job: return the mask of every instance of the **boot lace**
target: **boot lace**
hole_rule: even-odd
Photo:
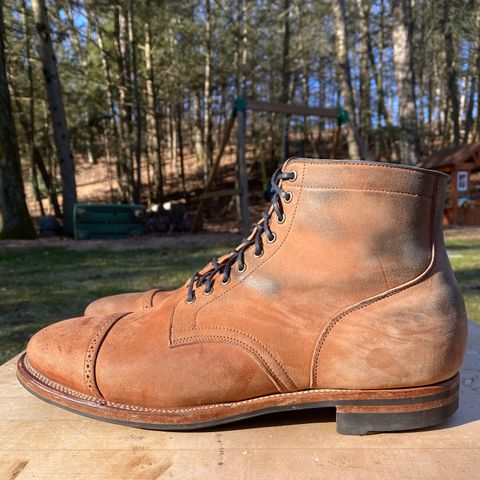
[[[222,262],[218,260],[218,257],[214,257],[211,263],[212,267],[207,272],[203,273],[197,272],[192,275],[188,285],[187,303],[191,303],[195,301],[195,289],[205,285],[204,294],[209,296],[213,291],[213,285],[216,277],[222,276],[222,284],[226,285],[230,280],[231,271],[234,265],[238,263],[238,272],[243,273],[246,268],[244,256],[246,250],[253,246],[256,248],[254,254],[257,258],[263,255],[264,245],[264,237],[268,243],[272,243],[276,240],[276,236],[270,227],[270,221],[274,212],[278,222],[282,223],[285,219],[285,216],[282,202],[290,202],[292,198],[292,193],[283,191],[280,185],[281,180],[296,180],[296,172],[282,172],[281,169],[277,169],[271,179],[271,189],[273,193],[271,200],[271,207],[267,212],[263,212],[260,222],[252,224],[252,230],[249,236],[241,241],[240,245],[223,256]]]

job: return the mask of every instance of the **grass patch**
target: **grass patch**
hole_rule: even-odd
[[[477,240],[457,240],[453,239],[447,241],[448,254],[458,282],[465,300],[468,316],[470,320],[480,323],[480,242]]]
[[[174,248],[113,251],[96,250],[74,251],[61,247],[45,247],[11,251],[0,254],[0,363],[6,361],[23,349],[31,335],[43,327],[57,320],[81,315],[88,303],[102,296],[133,291],[142,291],[157,286],[172,288],[180,286],[192,273],[205,265],[213,255],[227,251],[230,246],[210,248]],[[447,244],[451,261],[466,301],[469,318],[480,323],[480,241],[470,239],[448,239]]]
[[[204,266],[214,255],[227,251],[230,247],[224,247],[193,249],[179,248],[130,250],[113,252],[101,250],[72,251],[61,247],[36,248],[0,253],[0,364],[12,357],[24,348],[28,340],[36,331],[53,322],[63,319],[82,315],[87,304],[96,299],[103,296],[121,293],[147,290],[158,285],[168,289],[179,287],[196,271]]]

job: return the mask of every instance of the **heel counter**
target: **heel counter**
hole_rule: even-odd
[[[463,361],[467,340],[467,318],[463,298],[451,267],[444,242],[441,222],[444,202],[445,180],[440,177],[435,202],[432,230],[432,262],[419,280],[379,299],[368,301],[344,315],[326,335],[312,369],[312,387],[348,388],[393,388],[426,385],[449,379],[457,373]]]
[[[435,231],[434,238],[434,263],[432,267],[431,275],[437,275],[437,277],[433,292],[434,296],[441,297],[442,301],[438,302],[439,316],[443,315],[443,321],[448,323],[454,333],[451,337],[451,354],[452,364],[458,371],[461,367],[467,346],[467,340],[468,326],[465,302],[451,265],[444,239],[443,224],[443,217],[447,186],[447,177],[443,176],[438,179],[437,190],[437,196],[435,206],[434,227]]]

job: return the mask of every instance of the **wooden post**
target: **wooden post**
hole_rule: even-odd
[[[236,117],[236,109],[234,109],[230,118],[227,123],[223,139],[221,145],[209,174],[209,176],[204,190],[204,194],[199,201],[194,219],[192,223],[191,232],[194,233],[200,230],[203,217],[203,211],[205,204],[205,200],[208,196],[204,195],[209,192],[213,184],[215,176],[220,164],[221,159],[225,150],[227,144],[230,138],[231,133]]]
[[[246,131],[246,102],[242,99],[237,99],[236,105],[237,109],[238,121],[237,133],[238,137],[237,152],[238,180],[239,186],[241,191],[240,196],[240,207],[242,226],[243,231],[247,233],[250,228],[249,209],[248,172],[247,174],[246,155],[246,145],[245,141]]]

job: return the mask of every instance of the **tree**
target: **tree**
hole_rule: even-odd
[[[61,173],[63,202],[63,217],[64,232],[68,235],[73,235],[73,207],[77,200],[75,174],[73,157],[70,147],[68,127],[62,95],[62,90],[53,47],[45,0],[32,0],[32,4],[38,41],[39,53],[41,59],[45,85],[47,92],[48,103],[52,124],[54,141]]]
[[[458,86],[456,60],[454,49],[453,29],[452,20],[452,13],[449,5],[450,1],[448,0],[443,0],[443,14],[440,24],[444,33],[445,59],[447,74],[447,80],[450,104],[451,104],[451,118],[453,125],[453,141],[455,145],[459,145],[460,141],[460,127],[459,120],[460,108],[458,92]]]
[[[350,116],[350,121],[354,122],[355,104],[352,85],[350,64],[348,56],[348,49],[346,23],[346,8],[344,0],[334,0],[333,7],[335,22],[336,46],[341,79],[340,82],[340,89],[345,102],[345,106]],[[357,142],[353,130],[349,129],[347,134],[348,136],[348,150],[350,159],[357,159],[361,158],[360,147]]]
[[[398,94],[398,104],[400,123],[400,144],[401,162],[414,165],[418,162],[420,154],[420,146],[417,125],[417,117],[415,91],[415,85],[413,65],[413,52],[412,37],[413,21],[411,0],[392,0],[393,16],[393,29],[392,33],[393,43],[393,53],[395,72],[395,76]]]
[[[28,239],[36,237],[36,233],[26,205],[19,152],[15,124],[12,114],[11,103],[8,85],[4,43],[5,33],[3,13],[3,0],[0,0],[0,103],[1,107],[0,112],[0,238],[11,238]]]
[[[120,202],[194,199],[206,180],[215,145],[220,143],[235,97],[330,107],[344,107],[359,130],[346,128],[347,135],[338,136],[334,120],[257,113],[247,116],[249,179],[266,181],[280,160],[290,154],[320,157],[331,156],[334,143],[338,157],[368,158],[362,147],[366,146],[376,160],[412,163],[443,146],[480,140],[480,0],[372,0],[336,0],[330,3],[307,0],[185,0],[181,2],[155,2],[150,0],[103,2],[87,0],[34,0],[34,6],[47,4],[50,50],[53,42],[62,81],[62,91],[70,148],[87,176],[90,168],[108,172],[110,200]],[[9,83],[14,117],[20,128],[18,142],[21,157],[35,160],[34,176],[26,175],[24,188],[33,188],[39,206],[48,191],[55,206],[55,193],[63,168],[52,154],[57,144],[48,113],[50,93],[43,84],[42,63],[29,52],[29,32],[36,33],[29,1],[4,0]],[[225,157],[225,188],[233,182],[234,137]],[[96,168],[88,163],[92,156],[99,164]]]
[[[145,42],[144,46],[145,58],[146,82],[147,110],[146,114],[147,118],[146,126],[147,130],[147,151],[150,162],[154,157],[156,161],[157,177],[156,202],[163,202],[163,167],[161,145],[161,128],[157,102],[157,86],[155,80],[155,75],[153,65],[152,38],[151,20],[149,16],[145,22],[144,26]],[[150,0],[147,0],[147,6],[150,7]]]

